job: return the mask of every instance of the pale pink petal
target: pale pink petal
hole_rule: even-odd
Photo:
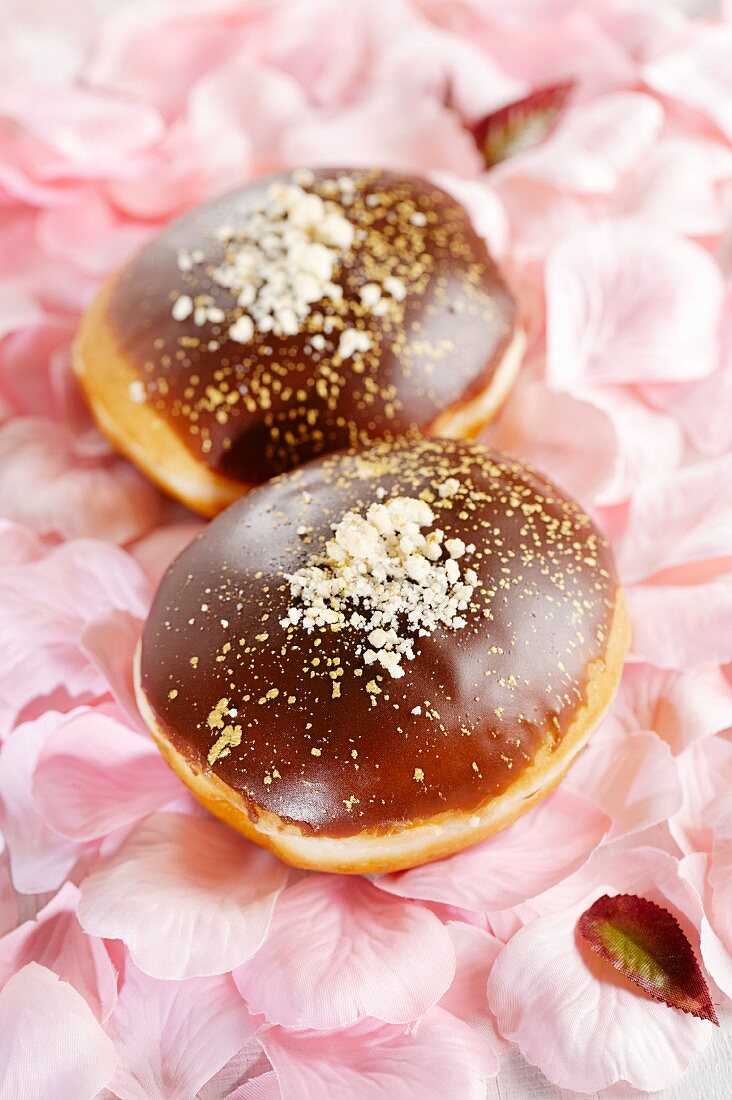
[[[165,806],[181,793],[180,782],[164,761],[151,740],[110,717],[87,711],[68,720],[46,740],[35,771],[34,788],[36,805],[47,825],[57,833],[75,840],[92,840],[132,824],[141,818]]]
[[[709,859],[706,853],[694,853],[683,858],[679,865],[679,875],[684,879],[692,893],[699,900],[700,934],[700,952],[707,972],[718,987],[726,996],[732,998],[732,951],[728,950],[714,929],[707,915],[712,913],[712,903],[707,875]]]
[[[729,815],[727,828],[716,831],[708,866],[708,882],[711,893],[711,921],[716,932],[728,952],[732,952],[732,815]],[[731,811],[732,804],[728,804]]]
[[[732,153],[720,144],[679,137],[662,141],[639,163],[637,171],[627,182],[617,199],[618,213],[648,219],[672,231],[689,236],[709,236],[723,233],[727,219],[720,183],[732,177]]]
[[[0,520],[0,569],[7,568],[37,560],[44,555],[44,547],[37,535],[27,528],[9,521]]]
[[[227,1095],[226,1100],[281,1100],[282,1095],[277,1076],[273,1070],[262,1074],[244,1083],[231,1093]]]
[[[732,556],[732,455],[715,460],[689,466],[672,474],[649,479],[638,486],[631,499],[627,528],[616,558],[625,582],[637,582],[674,566]]]
[[[154,525],[160,510],[160,495],[126,460],[116,456],[90,459],[74,453],[72,436],[63,425],[38,418],[22,418],[0,426],[0,512],[4,517],[30,526],[42,534],[58,534],[65,538],[99,537],[121,543],[140,536]]]
[[[243,840],[237,834],[212,820],[177,814],[159,814],[146,819],[129,837],[115,855],[105,861],[82,883],[79,917],[83,927],[92,934],[124,941],[137,965],[149,975],[163,979],[178,979],[223,973],[245,962],[262,944],[271,920],[275,901],[287,878],[287,869],[269,853]]]
[[[732,27],[718,25],[709,27],[698,26],[690,37],[676,49],[672,50],[649,62],[643,70],[644,79],[651,88],[699,111],[732,140]]]
[[[0,343],[0,391],[15,415],[40,415],[61,418],[65,411],[59,400],[54,383],[55,366],[59,355],[67,355],[75,327],[68,318],[54,317],[44,317],[41,323],[14,333]]]
[[[8,736],[0,750],[0,823],[8,848],[13,882],[17,890],[24,893],[41,893],[58,888],[67,876],[82,851],[80,845],[53,833],[45,824],[34,803],[32,785],[35,768],[44,743],[67,717],[48,710],[40,719],[20,725]]]
[[[487,984],[490,971],[503,946],[501,942],[489,933],[478,928],[461,922],[451,921],[447,928],[455,950],[457,967],[454,980],[440,1002],[440,1007],[462,1020],[477,1032],[490,1049],[499,1055],[508,1047],[497,1029],[496,1022],[488,1005]]]
[[[344,1026],[366,1016],[394,1023],[404,1023],[422,1016],[446,992],[455,971],[454,951],[445,927],[432,913],[418,905],[391,897],[359,877],[312,875],[287,890],[278,901],[271,926],[261,949],[235,974],[237,986],[252,1011],[263,1013],[270,1022],[290,1026],[324,1029]]]
[[[616,735],[641,729],[654,730],[676,755],[695,742],[732,726],[732,687],[718,666],[701,667],[683,672],[657,669],[646,664],[630,664],[625,667],[620,687],[610,712],[595,738],[603,734]]]
[[[108,193],[115,206],[125,214],[137,219],[158,221],[169,218],[204,200],[216,191],[215,182],[206,176],[206,152],[195,139],[187,122],[179,121],[168,129],[164,138],[151,151],[137,159],[135,174],[129,178],[119,178],[109,182]]]
[[[725,737],[713,736],[693,744],[678,758],[679,770],[683,793],[683,802],[677,813],[671,818],[670,827],[673,835],[682,850],[686,852],[700,851],[708,853],[712,849],[715,827],[719,826],[726,813],[726,797],[732,786],[732,742]]]
[[[539,805],[495,837],[444,860],[380,878],[376,882],[380,888],[400,896],[447,903],[473,910],[499,910],[508,908],[548,888],[581,866],[604,837],[610,826],[610,819],[590,801],[561,787]]]
[[[714,371],[705,378],[692,384],[686,384],[644,387],[644,395],[651,404],[672,414],[683,428],[695,448],[704,455],[720,455],[732,450],[732,418],[727,414],[732,402],[732,293],[728,292],[723,313],[720,335],[721,354],[719,362]]]
[[[245,1044],[200,1090],[196,1100],[219,1100],[224,1097],[228,1100],[239,1096],[239,1090],[260,1077],[272,1073],[272,1067],[257,1037],[258,1031]],[[250,1095],[256,1096],[256,1091]],[[249,1095],[244,1091],[243,1096]]]
[[[588,230],[570,235],[554,248],[547,261],[546,282],[547,304],[547,372],[551,385],[562,390],[624,382],[679,381],[702,377],[714,369],[718,352],[716,333],[723,296],[721,272],[711,257],[696,244],[672,236],[637,219],[598,223]]]
[[[289,73],[239,57],[211,72],[194,86],[188,99],[188,115],[194,136],[210,157],[209,170],[215,171],[219,190],[238,183],[260,159],[265,163],[276,158],[281,136],[290,126],[294,126],[307,117],[310,107],[304,91]]]
[[[163,527],[159,527],[129,547],[129,552],[139,565],[149,580],[151,591],[156,588],[168,567],[172,562],[204,528],[203,521],[191,519],[185,522],[176,523]]]
[[[115,609],[95,619],[84,627],[79,639],[79,648],[91,665],[97,669],[105,680],[111,693],[134,726],[143,726],[136,702],[133,679],[133,660],[135,651],[141,635],[142,625],[141,620],[127,611]]]
[[[31,83],[19,82],[2,90],[2,113],[61,159],[65,167],[46,171],[51,178],[55,175],[65,176],[80,167],[85,174],[105,175],[122,170],[132,157],[152,144],[163,135],[162,121],[153,107],[143,102],[117,96],[77,85],[52,85],[37,81]]]
[[[585,396],[609,417],[617,439],[617,455],[614,476],[600,495],[600,504],[612,505],[625,501],[640,482],[649,477],[654,477],[675,470],[681,465],[686,447],[681,428],[674,418],[649,407],[626,388],[612,386],[594,387]]]
[[[114,1046],[94,1017],[90,1008],[75,989],[43,966],[31,962],[9,980],[0,994],[0,1063],[3,1067],[3,1094],[9,1099],[31,1097],[35,1100],[91,1100],[110,1082],[116,1064]]]
[[[124,5],[113,10],[102,26],[94,53],[88,58],[86,79],[92,86],[115,89],[144,103],[154,105],[168,119],[172,119],[184,109],[189,91],[206,73],[226,62],[256,30],[259,13],[258,6],[237,10],[229,3],[219,0],[211,4],[161,5],[152,9]]]
[[[43,0],[5,0],[0,17],[0,71],[6,79],[52,79],[62,81],[75,76],[91,43],[98,10],[92,0],[77,0],[65,10]]]
[[[43,319],[43,312],[29,290],[20,282],[5,281],[0,291],[0,339],[8,335],[40,323]]]
[[[567,235],[591,224],[593,217],[607,213],[608,199],[582,196],[559,190],[543,180],[509,175],[507,170],[504,176],[491,173],[491,179],[508,215],[511,231],[511,257],[523,266],[530,264],[541,265],[551,247]],[[538,280],[541,276],[538,269],[534,277]]]
[[[555,132],[544,142],[507,160],[498,172],[506,179],[527,178],[538,179],[558,189],[578,193],[600,194],[612,192],[617,186],[622,175],[636,165],[655,141],[663,125],[664,113],[659,103],[647,95],[630,92],[620,92],[567,108]]]
[[[7,655],[0,671],[0,700],[17,713],[33,700],[50,695],[56,688],[63,688],[70,698],[98,697],[109,691],[109,685],[97,669],[87,661],[79,645],[86,625],[107,616],[114,609],[126,610],[140,620],[147,614],[149,595],[146,579],[134,560],[117,547],[101,542],[78,540],[53,549],[43,559],[0,572],[0,648]]]
[[[338,1031],[297,1031],[278,1027],[267,1029],[261,1034],[261,1041],[275,1069],[284,1097],[295,1097],[299,1100],[352,1100],[383,1100],[386,1089],[390,1100],[443,1100],[450,1095],[464,1100],[485,1100],[485,1080],[495,1075],[498,1060],[470,1028],[451,1014],[435,1007],[412,1030],[366,1021]]]
[[[7,857],[4,857],[0,863],[0,936],[4,936],[17,927],[20,917],[18,899],[12,881]]]
[[[667,745],[652,732],[640,730],[619,740],[593,741],[585,748],[570,772],[567,782],[569,787],[591,799],[606,812],[613,822],[608,838],[612,840],[648,828],[665,820],[680,808],[682,793],[675,762]]]
[[[37,238],[42,249],[50,255],[73,264],[85,272],[95,276],[106,275],[132,257],[155,231],[155,225],[144,225],[122,218],[97,190],[89,188],[81,191],[76,204],[44,211],[39,217],[37,224]]]
[[[661,668],[693,668],[732,660],[732,573],[727,573],[708,581],[683,585],[655,584],[629,586],[626,591],[632,629],[632,652],[639,660],[647,661]]]
[[[193,1097],[247,1041],[257,1028],[257,1022],[247,1011],[229,975],[166,983],[149,977],[127,960],[118,1003],[107,1027],[116,1047],[119,1064],[110,1088],[122,1100],[168,1100],[172,1097]]]
[[[454,114],[436,99],[408,96],[382,88],[355,105],[332,115],[298,123],[283,138],[281,148],[284,159],[289,163],[373,165],[422,172],[441,169],[468,176],[476,175],[481,165],[481,159],[472,137],[462,127]]]
[[[649,853],[644,874],[639,876],[625,852],[604,862],[604,879],[580,900],[533,921],[516,933],[500,954],[489,977],[488,997],[503,1036],[517,1044],[522,1054],[557,1086],[590,1093],[620,1081],[640,1089],[655,1090],[671,1085],[708,1044],[714,1025],[655,1001],[620,976],[579,941],[574,928],[580,915],[597,897],[607,893],[634,892],[673,911],[690,940],[698,949],[698,910],[676,872],[676,863],[661,852]]]
[[[512,454],[541,469],[566,490],[584,502],[589,502],[608,484],[614,471],[617,447],[615,431],[607,415],[587,402],[548,389],[542,381],[520,377],[501,413],[482,437],[489,445]]]
[[[102,941],[83,932],[76,917],[78,889],[70,883],[66,883],[52,901],[39,911],[35,919],[25,922],[0,940],[0,986],[4,985],[15,972],[32,961],[43,965],[74,987],[87,1003],[97,1018],[104,1022],[113,1010],[117,997],[116,971]]]

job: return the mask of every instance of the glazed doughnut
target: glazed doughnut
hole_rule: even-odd
[[[553,789],[588,737],[616,690],[629,637],[624,603],[608,544],[577,504],[534,470],[469,442],[403,436],[399,441],[321,457],[256,489],[214,520],[170,567],[156,594],[138,653],[137,690],[140,709],[167,761],[211,812],[294,866],[349,873],[402,869],[445,856],[499,831]]]
[[[75,368],[97,422],[113,443],[166,491],[206,516],[215,514],[252,487],[319,454],[413,431],[463,438],[474,435],[495,413],[516,375],[525,345],[511,294],[461,204],[427,180],[376,170],[302,170],[257,182],[207,204],[176,220],[105,284],[83,320],[75,350]]]

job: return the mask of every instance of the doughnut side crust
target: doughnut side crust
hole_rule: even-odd
[[[140,648],[135,659],[136,692],[139,709],[165,760],[198,799],[213,815],[295,868],[347,874],[374,874],[401,870],[443,858],[497,834],[547,796],[557,786],[603,716],[619,684],[630,636],[630,630],[623,593],[618,587],[605,653],[588,666],[585,703],[579,707],[562,740],[555,746],[548,728],[545,742],[529,765],[512,785],[470,813],[450,811],[385,832],[364,830],[340,837],[307,834],[269,810],[259,809],[254,815],[250,804],[209,769],[201,769],[172,744],[156,719],[140,683]]]
[[[135,402],[130,399],[130,392],[139,376],[121,351],[106,315],[108,302],[114,291],[116,277],[112,277],[102,288],[84,316],[73,348],[73,367],[97,424],[116,449],[128,458],[164,492],[205,516],[214,516],[248,491],[251,486],[209,469],[187,448],[166,419],[148,402]]]

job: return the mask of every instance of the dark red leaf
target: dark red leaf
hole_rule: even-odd
[[[529,95],[490,114],[471,126],[471,131],[488,167],[493,166],[518,152],[531,148],[545,140],[555,125],[573,87],[573,83],[563,83],[534,91]]]
[[[690,943],[675,917],[665,909],[651,901],[634,895],[621,894],[616,896],[602,895],[579,919],[576,930],[590,948],[623,975],[658,1001],[719,1025],[708,987]]]

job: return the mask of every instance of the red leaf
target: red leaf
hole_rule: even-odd
[[[708,987],[690,943],[675,917],[665,909],[651,901],[634,895],[623,894],[615,896],[602,895],[579,919],[576,929],[589,948],[653,998],[670,1006],[719,1025]]]
[[[490,114],[471,126],[471,131],[488,167],[493,166],[513,155],[533,147],[544,140],[554,127],[573,87],[571,81],[536,90],[524,98],[508,105]]]

